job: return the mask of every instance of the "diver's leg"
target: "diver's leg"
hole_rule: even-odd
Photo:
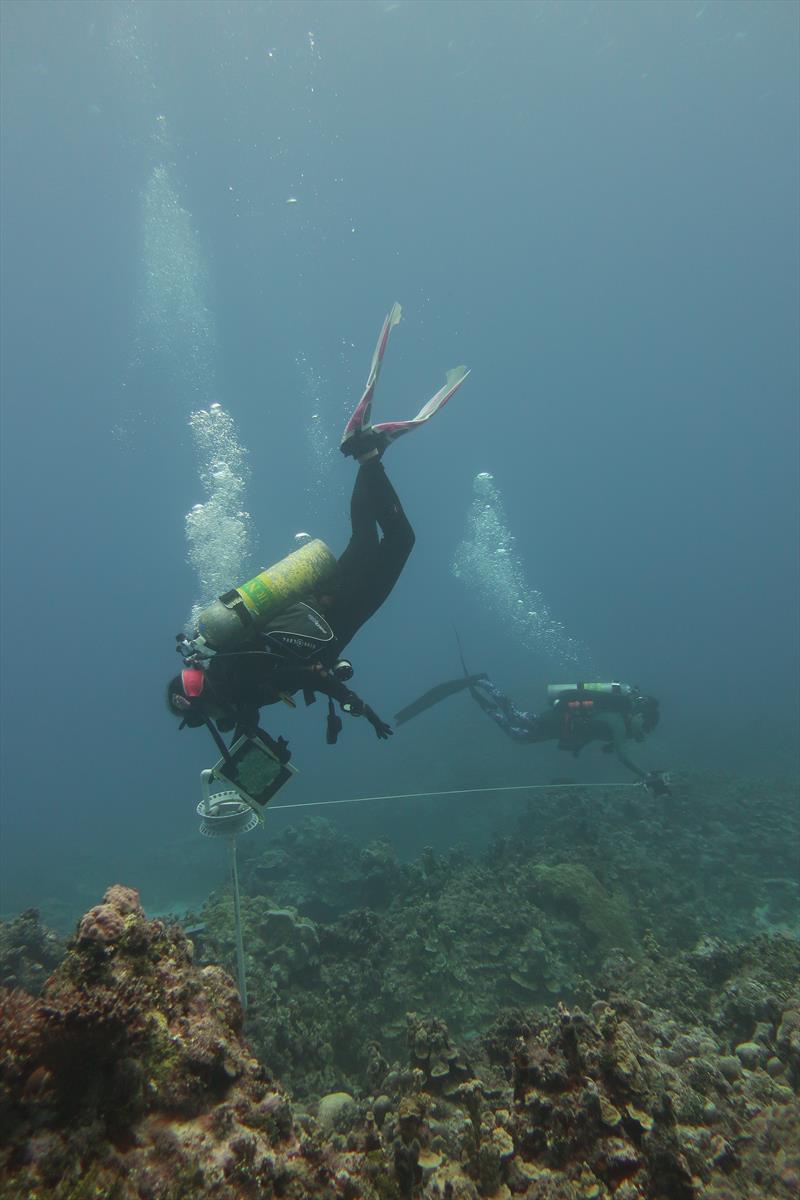
[[[478,701],[487,712],[489,707],[495,707],[504,712],[510,716],[514,716],[515,710],[509,697],[500,691],[487,675],[477,686],[487,693],[490,700],[483,699]]]
[[[347,547],[340,559],[340,567],[351,559],[373,554],[379,543],[378,527],[372,497],[371,477],[377,464],[370,459],[367,463],[360,465],[354,483],[350,504],[351,537]]]
[[[414,546],[415,535],[396,493],[378,459],[373,458],[360,466],[351,502],[352,535],[349,544],[339,560],[340,585],[329,614],[329,620],[336,631],[341,649],[390,594]]]
[[[487,678],[470,688],[471,695],[482,710],[513,740],[526,741],[535,741],[546,740],[547,736],[542,727],[542,719],[535,714],[517,709],[508,696],[503,693]]]
[[[379,545],[379,530],[373,498],[374,490],[371,481],[374,467],[379,465],[373,455],[367,462],[359,467],[351,496],[350,508],[351,536],[347,546],[338,561],[340,578],[352,576],[359,570],[364,570],[377,552]]]

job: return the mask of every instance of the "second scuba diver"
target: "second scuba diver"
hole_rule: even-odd
[[[541,715],[522,711],[484,674],[469,675],[462,659],[464,677],[438,685],[396,714],[396,725],[401,725],[448,696],[467,689],[478,706],[514,741],[537,743],[554,740],[560,749],[577,756],[583,748],[593,742],[600,742],[604,753],[613,753],[624,766],[639,778],[652,795],[661,796],[670,794],[665,773],[642,770],[628,755],[625,744],[631,741],[642,742],[659,722],[659,702],[655,697],[643,694],[638,688],[618,682],[598,683],[554,684],[548,686],[550,708]]]
[[[328,697],[327,741],[334,744],[342,726],[333,701],[350,715],[366,717],[379,739],[389,738],[393,730],[373,709],[344,684],[353,674],[351,663],[340,658],[343,648],[389,596],[413,547],[415,535],[380,460],[389,443],[422,424],[446,404],[470,372],[463,366],[448,372],[446,384],[409,420],[370,425],[372,399],[391,330],[400,320],[401,308],[396,303],[386,318],[373,355],[366,388],[345,429],[340,450],[359,464],[351,501],[351,539],[337,561],[320,541],[313,541],[246,584],[232,590],[201,613],[193,638],[178,634],[178,647],[185,667],[167,686],[167,707],[185,726],[208,728],[225,759],[229,755],[221,734],[234,731],[232,745],[241,734],[260,738],[284,764],[290,758],[283,738],[274,741],[258,727],[260,707],[283,701],[293,707],[292,694],[302,692],[308,705],[318,692]]]

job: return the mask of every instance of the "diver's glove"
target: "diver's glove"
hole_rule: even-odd
[[[650,772],[643,781],[645,786],[649,793],[655,797],[669,796],[672,794],[668,784],[668,776],[666,772]]]
[[[384,740],[393,735],[393,729],[378,716],[369,706],[365,704],[363,714],[371,724],[378,738]]]
[[[374,729],[379,739],[386,739],[393,734],[393,729],[376,714],[373,709],[352,692],[350,700],[342,705],[343,710],[354,716],[365,716]]]

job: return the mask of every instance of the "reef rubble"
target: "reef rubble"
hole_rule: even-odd
[[[146,918],[135,889],[115,885],[80,921],[65,955],[36,996],[18,987],[0,989],[0,1194],[4,1200],[265,1200],[273,1197],[366,1200],[790,1200],[800,1188],[800,957],[795,939],[765,933],[742,945],[707,939],[670,957],[653,945],[643,953],[630,946],[605,947],[594,985],[585,984],[581,1003],[505,1007],[486,1028],[467,1039],[454,1036],[443,1019],[422,1009],[403,1014],[403,1038],[384,1045],[366,1029],[365,1070],[349,1087],[294,1101],[272,1072],[268,1039],[256,1055],[244,1034],[243,1014],[233,980],[218,964],[201,962],[180,926]],[[318,971],[325,940],[311,920],[274,905],[266,925],[282,936],[275,964],[288,980]],[[628,928],[624,908],[617,909],[620,931]]]

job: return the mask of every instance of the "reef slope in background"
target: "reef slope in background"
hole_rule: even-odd
[[[385,842],[360,848],[319,819],[290,831],[243,863],[245,936],[251,1005],[245,1023],[231,976],[233,945],[230,898],[224,889],[208,903],[196,943],[177,925],[146,919],[135,890],[116,886],[84,916],[68,946],[47,933],[32,910],[0,927],[0,1178],[2,1200],[166,1200],[301,1197],[421,1200],[523,1196],[531,1200],[789,1200],[800,1187],[800,947],[796,937],[795,792],[788,787],[705,780],[679,789],[670,807],[636,795],[621,806],[617,795],[550,794],[524,812],[514,836],[497,839],[477,858],[458,850],[401,864]]]
[[[683,1022],[705,1021],[710,1014],[706,985],[687,968],[667,965],[674,956],[710,938],[732,944],[751,940],[758,932],[800,933],[797,870],[798,806],[796,786],[702,776],[683,780],[666,802],[653,800],[644,791],[560,790],[534,794],[508,836],[494,838],[478,855],[453,846],[445,854],[426,849],[415,862],[401,862],[387,841],[358,846],[324,819],[310,819],[261,846],[255,840],[242,843],[243,918],[250,998],[247,1031],[256,1050],[298,1098],[338,1089],[364,1089],[370,1067],[370,1041],[378,1041],[390,1058],[404,1051],[407,1010],[444,1018],[454,1037],[466,1041],[484,1032],[503,1008],[532,1008],[560,1001],[585,1007],[638,964],[636,987],[649,989],[640,998],[668,1008]],[[230,895],[223,888],[194,920],[204,927],[198,947],[203,958],[236,969]],[[761,982],[770,985],[768,961]]]
[[[718,997],[708,1024],[688,1026],[633,996],[657,970],[618,979],[619,988],[584,1011],[563,1006],[537,1013],[507,1012],[464,1054],[441,1020],[408,1014],[405,1063],[388,1064],[373,1047],[373,1089],[359,1098],[340,1093],[323,1097],[313,1108],[297,1108],[241,1037],[242,1014],[233,981],[217,966],[195,966],[191,944],[180,928],[145,918],[133,889],[116,886],[81,920],[76,937],[39,997],[4,988],[0,1002],[0,1180],[5,1200],[85,1200],[167,1200],[302,1197],[377,1199],[511,1197],[605,1200],[794,1197],[800,1176],[800,1118],[796,1098],[800,1059],[800,1004],[797,945],[788,937],[762,935],[758,955],[707,944],[681,964]],[[774,978],[770,989],[746,972],[766,956]],[[730,1054],[728,1045],[750,1027],[750,1036]]]

